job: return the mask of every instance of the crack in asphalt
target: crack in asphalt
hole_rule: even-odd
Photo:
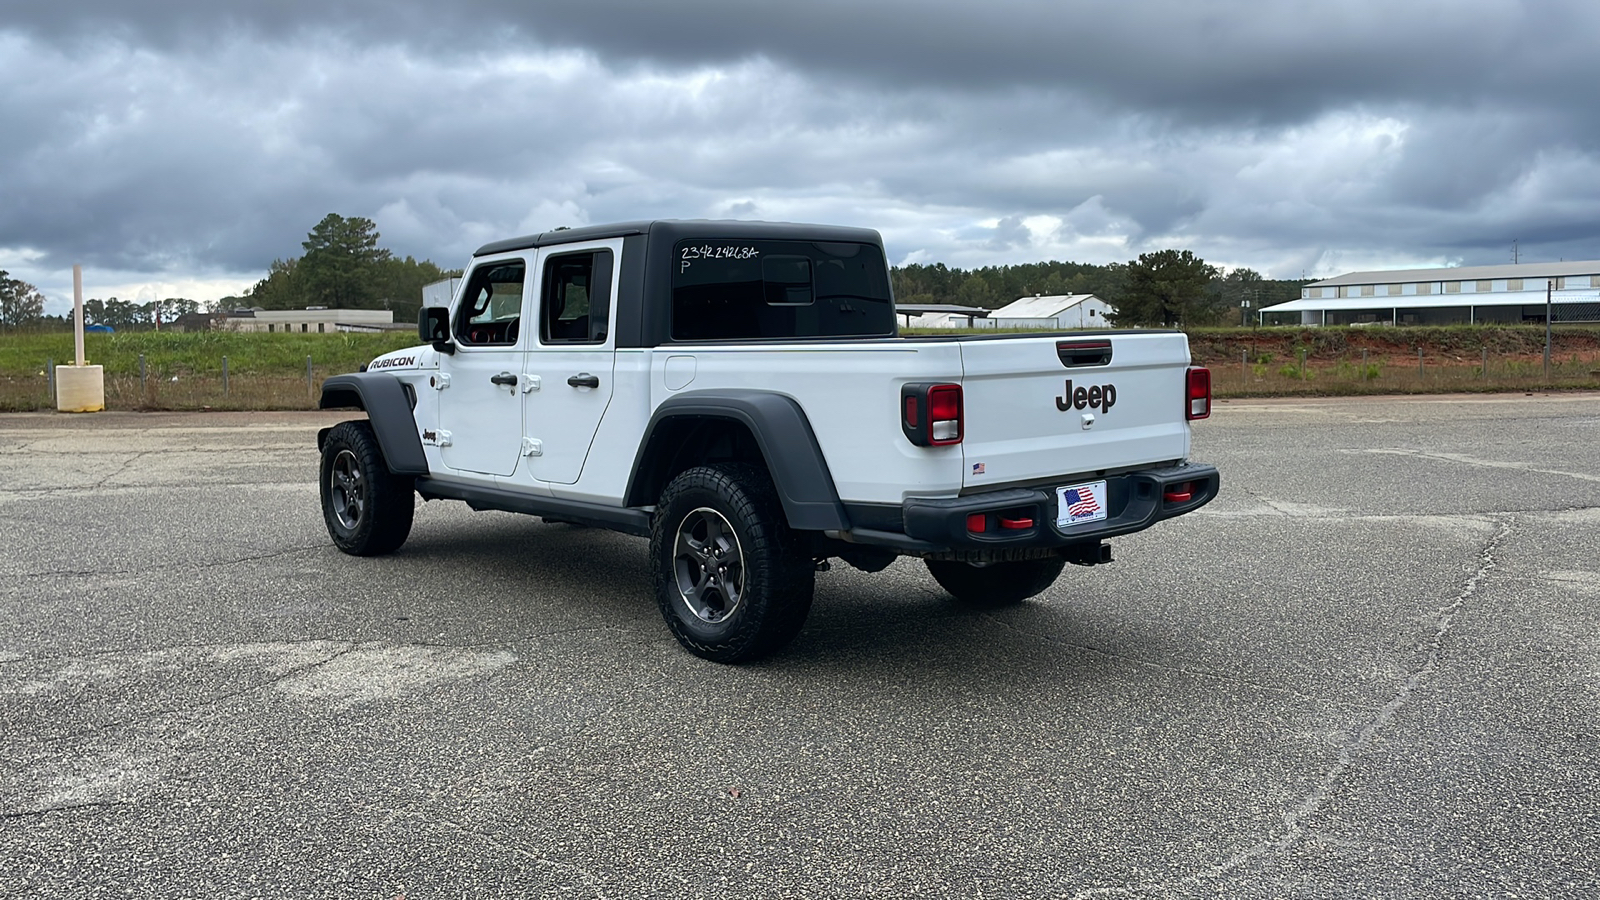
[[[301,547],[291,547],[253,556],[246,556],[196,564],[195,569],[200,570],[226,567],[244,563],[275,559],[296,554],[324,550],[329,546],[325,542]]]
[[[55,805],[26,810],[0,813],[0,820],[15,820],[41,816],[57,812],[96,808],[114,807],[132,805],[129,801],[114,800],[116,801],[98,801]]]
[[[163,572],[170,571],[170,567],[146,567],[142,568],[108,569],[53,569],[22,573],[24,577],[81,577],[139,575],[154,572]],[[302,547],[292,547],[253,556],[244,556],[194,564],[192,568],[195,572],[253,562],[276,559],[281,557],[324,549],[328,545],[321,543]]]
[[[1418,646],[1423,662],[1400,684],[1392,698],[1375,712],[1341,748],[1337,761],[1323,775],[1315,787],[1298,805],[1284,813],[1282,833],[1276,837],[1268,837],[1228,857],[1213,867],[1174,881],[1092,888],[1072,894],[1072,900],[1111,896],[1130,896],[1192,886],[1224,876],[1265,855],[1293,847],[1306,835],[1307,822],[1321,811],[1365,752],[1389,725],[1414,692],[1437,670],[1443,656],[1445,641],[1453,627],[1457,615],[1476,593],[1481,583],[1497,566],[1494,554],[1513,530],[1513,521],[1504,517],[1496,519],[1500,529],[1481,548],[1478,555],[1478,567],[1453,599],[1436,610],[1437,622],[1434,632]]]
[[[97,490],[105,486],[107,482],[120,476],[136,463],[158,451],[154,450],[138,451],[130,458],[123,462],[117,471],[103,477],[89,489]]]
[[[1400,448],[1365,448],[1343,452],[1409,456],[1484,468],[1503,469],[1571,478],[1580,480],[1600,482],[1600,474],[1567,471],[1554,469],[1541,468],[1532,464],[1480,458],[1463,454]]]
[[[46,498],[58,496],[92,496],[99,497],[130,493],[141,493],[158,489],[175,487],[174,483],[155,482],[102,486],[105,480],[115,476],[121,472],[106,476],[100,483],[46,488],[9,486],[0,484],[0,491],[20,499]],[[315,485],[297,481],[252,480],[238,481],[185,482],[192,489],[249,489],[290,487],[310,493],[315,491]],[[145,456],[158,451],[144,451]]]
[[[472,837],[488,842],[494,847],[508,849],[540,866],[546,867],[571,874],[587,884],[598,900],[608,900],[604,889],[604,879],[584,867],[551,859],[512,840],[508,832],[491,832],[470,827],[463,823],[435,813],[424,816],[429,820],[448,826],[463,836]]]

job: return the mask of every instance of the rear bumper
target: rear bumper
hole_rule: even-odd
[[[912,498],[901,506],[902,531],[855,528],[842,537],[856,543],[876,545],[915,554],[984,551],[1043,550],[1074,547],[1145,529],[1160,521],[1183,515],[1202,507],[1218,494],[1221,475],[1215,467],[1199,463],[1107,475],[1107,517],[1100,521],[1060,527],[1056,525],[1057,501],[1055,486],[1009,489],[945,499]],[[981,533],[968,530],[969,516],[984,514],[990,526]],[[1084,476],[1062,478],[1062,486],[1100,479]],[[1031,522],[1025,527],[998,527],[1002,516],[1014,526],[1023,521]]]

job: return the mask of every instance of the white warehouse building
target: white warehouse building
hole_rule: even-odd
[[[1093,294],[1069,294],[1065,295],[1035,295],[1021,298],[1005,306],[987,312],[986,316],[976,308],[954,307],[917,307],[927,311],[917,323],[917,327],[993,329],[1087,329],[1111,327],[1105,316],[1115,313],[1114,308]]]
[[[1494,324],[1544,323],[1548,285],[1552,322],[1600,322],[1600,261],[1567,262],[1356,272],[1306,285],[1300,299],[1261,308],[1260,314],[1263,324],[1338,325],[1389,324],[1395,325]]]
[[[369,332],[389,330],[393,327],[393,312],[388,310],[313,308],[292,310],[273,310],[255,309],[229,314],[222,327],[227,330],[249,332],[304,333]]]

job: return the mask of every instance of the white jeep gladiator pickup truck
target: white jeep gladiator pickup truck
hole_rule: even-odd
[[[449,308],[426,307],[419,316],[420,346],[379,356],[359,373],[332,377],[322,387],[321,407],[363,409],[367,416],[320,431],[320,493],[327,530],[341,551],[365,556],[394,552],[411,532],[416,495],[647,536],[656,598],[670,630],[689,651],[720,662],[747,661],[782,647],[799,632],[813,599],[814,575],[832,557],[877,572],[902,555],[921,557],[937,583],[960,601],[993,605],[1017,603],[1048,588],[1067,563],[1092,565],[1111,561],[1107,540],[1204,506],[1220,488],[1216,468],[1190,462],[1190,421],[1210,415],[1210,372],[1191,365],[1186,337],[1178,332],[1136,331],[900,337],[881,237],[873,230],[829,226],[721,221],[656,221],[562,230],[491,243],[476,251]]]

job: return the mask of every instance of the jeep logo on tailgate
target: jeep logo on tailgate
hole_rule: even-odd
[[[1064,394],[1054,399],[1058,410],[1065,411],[1072,409],[1096,409],[1107,413],[1116,401],[1116,387],[1110,384],[1091,386],[1086,388],[1081,386],[1075,388],[1071,379],[1066,379]]]

